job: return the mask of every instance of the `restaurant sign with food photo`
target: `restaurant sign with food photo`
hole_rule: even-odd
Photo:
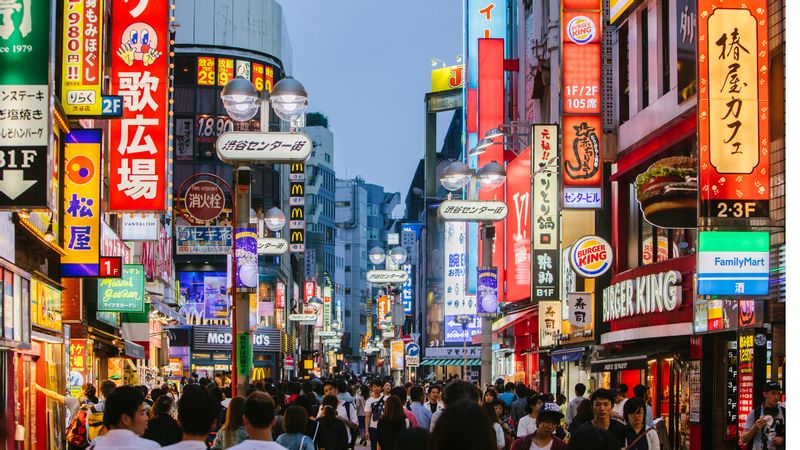
[[[655,162],[643,173],[637,176],[635,182],[637,199],[646,221],[659,228],[697,228],[698,176],[697,160],[693,157],[668,157]]]

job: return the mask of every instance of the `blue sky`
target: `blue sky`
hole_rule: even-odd
[[[424,154],[424,94],[430,90],[431,57],[435,57],[454,65],[456,54],[462,53],[463,27],[463,8],[461,0],[279,0],[284,9],[285,18],[293,48],[293,76],[303,83],[309,94],[309,111],[318,111],[327,115],[334,135],[334,161],[337,178],[352,178],[359,175],[369,182],[383,185],[390,191],[399,191],[405,196],[418,161]],[[452,114],[439,118],[438,133],[441,141]]]

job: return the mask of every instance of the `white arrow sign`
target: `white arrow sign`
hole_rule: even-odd
[[[439,217],[446,221],[477,222],[496,222],[504,219],[508,212],[508,207],[503,201],[482,201],[460,200],[447,200],[442,202],[438,209],[438,213]]]
[[[3,170],[3,178],[0,182],[0,191],[13,200],[37,183],[37,180],[24,180],[24,170]]]
[[[372,270],[367,272],[367,280],[369,283],[380,284],[403,283],[408,279],[408,272],[401,270]]]
[[[267,163],[280,163],[303,162],[310,156],[312,149],[311,139],[303,133],[278,133],[256,132],[226,132],[219,136],[216,143],[216,149],[219,159],[227,163],[249,162],[254,163],[262,162]]]

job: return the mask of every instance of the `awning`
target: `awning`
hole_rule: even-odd
[[[610,353],[607,356],[591,360],[591,372],[604,372],[622,370],[635,370],[646,369],[648,359],[652,359],[659,354],[667,354],[676,352],[682,347],[686,347],[686,344],[667,341],[665,342],[637,343],[630,350],[626,350]]]
[[[492,333],[498,333],[503,330],[513,325],[520,320],[527,317],[530,314],[538,310],[536,306],[519,311],[509,314],[497,320],[492,323]]]
[[[456,359],[450,358],[446,359],[436,358],[426,358],[419,364],[422,366],[464,366],[464,359]],[[467,359],[466,362],[468,366],[480,366],[481,364],[480,359]]]
[[[129,358],[136,359],[145,359],[145,348],[141,345],[125,340],[124,355]]]
[[[551,353],[551,362],[571,362],[578,361],[581,359],[586,348],[584,347],[577,348],[573,348],[563,349],[556,350]]]

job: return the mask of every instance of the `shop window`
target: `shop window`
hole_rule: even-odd
[[[662,84],[661,95],[664,95],[668,93],[670,89],[670,77],[671,71],[670,64],[671,60],[670,49],[670,22],[669,20],[670,0],[661,0],[660,6],[661,6],[660,14],[661,24],[661,42],[662,40],[661,50],[662,62],[661,60],[662,70]]]
[[[181,85],[194,86],[196,82],[196,57],[189,55],[176,55],[174,60],[175,68],[174,73],[176,85]]]
[[[618,33],[618,68],[617,72],[619,91],[618,99],[619,99],[618,107],[619,123],[620,125],[628,120],[630,115],[629,108],[630,110],[629,99],[630,92],[629,79],[629,49],[628,40],[629,36],[627,23],[620,26]]]
[[[640,29],[639,33],[640,41],[640,85],[641,109],[645,109],[649,104],[649,53],[648,36],[649,32],[648,27],[648,10],[646,6],[640,13]]]

